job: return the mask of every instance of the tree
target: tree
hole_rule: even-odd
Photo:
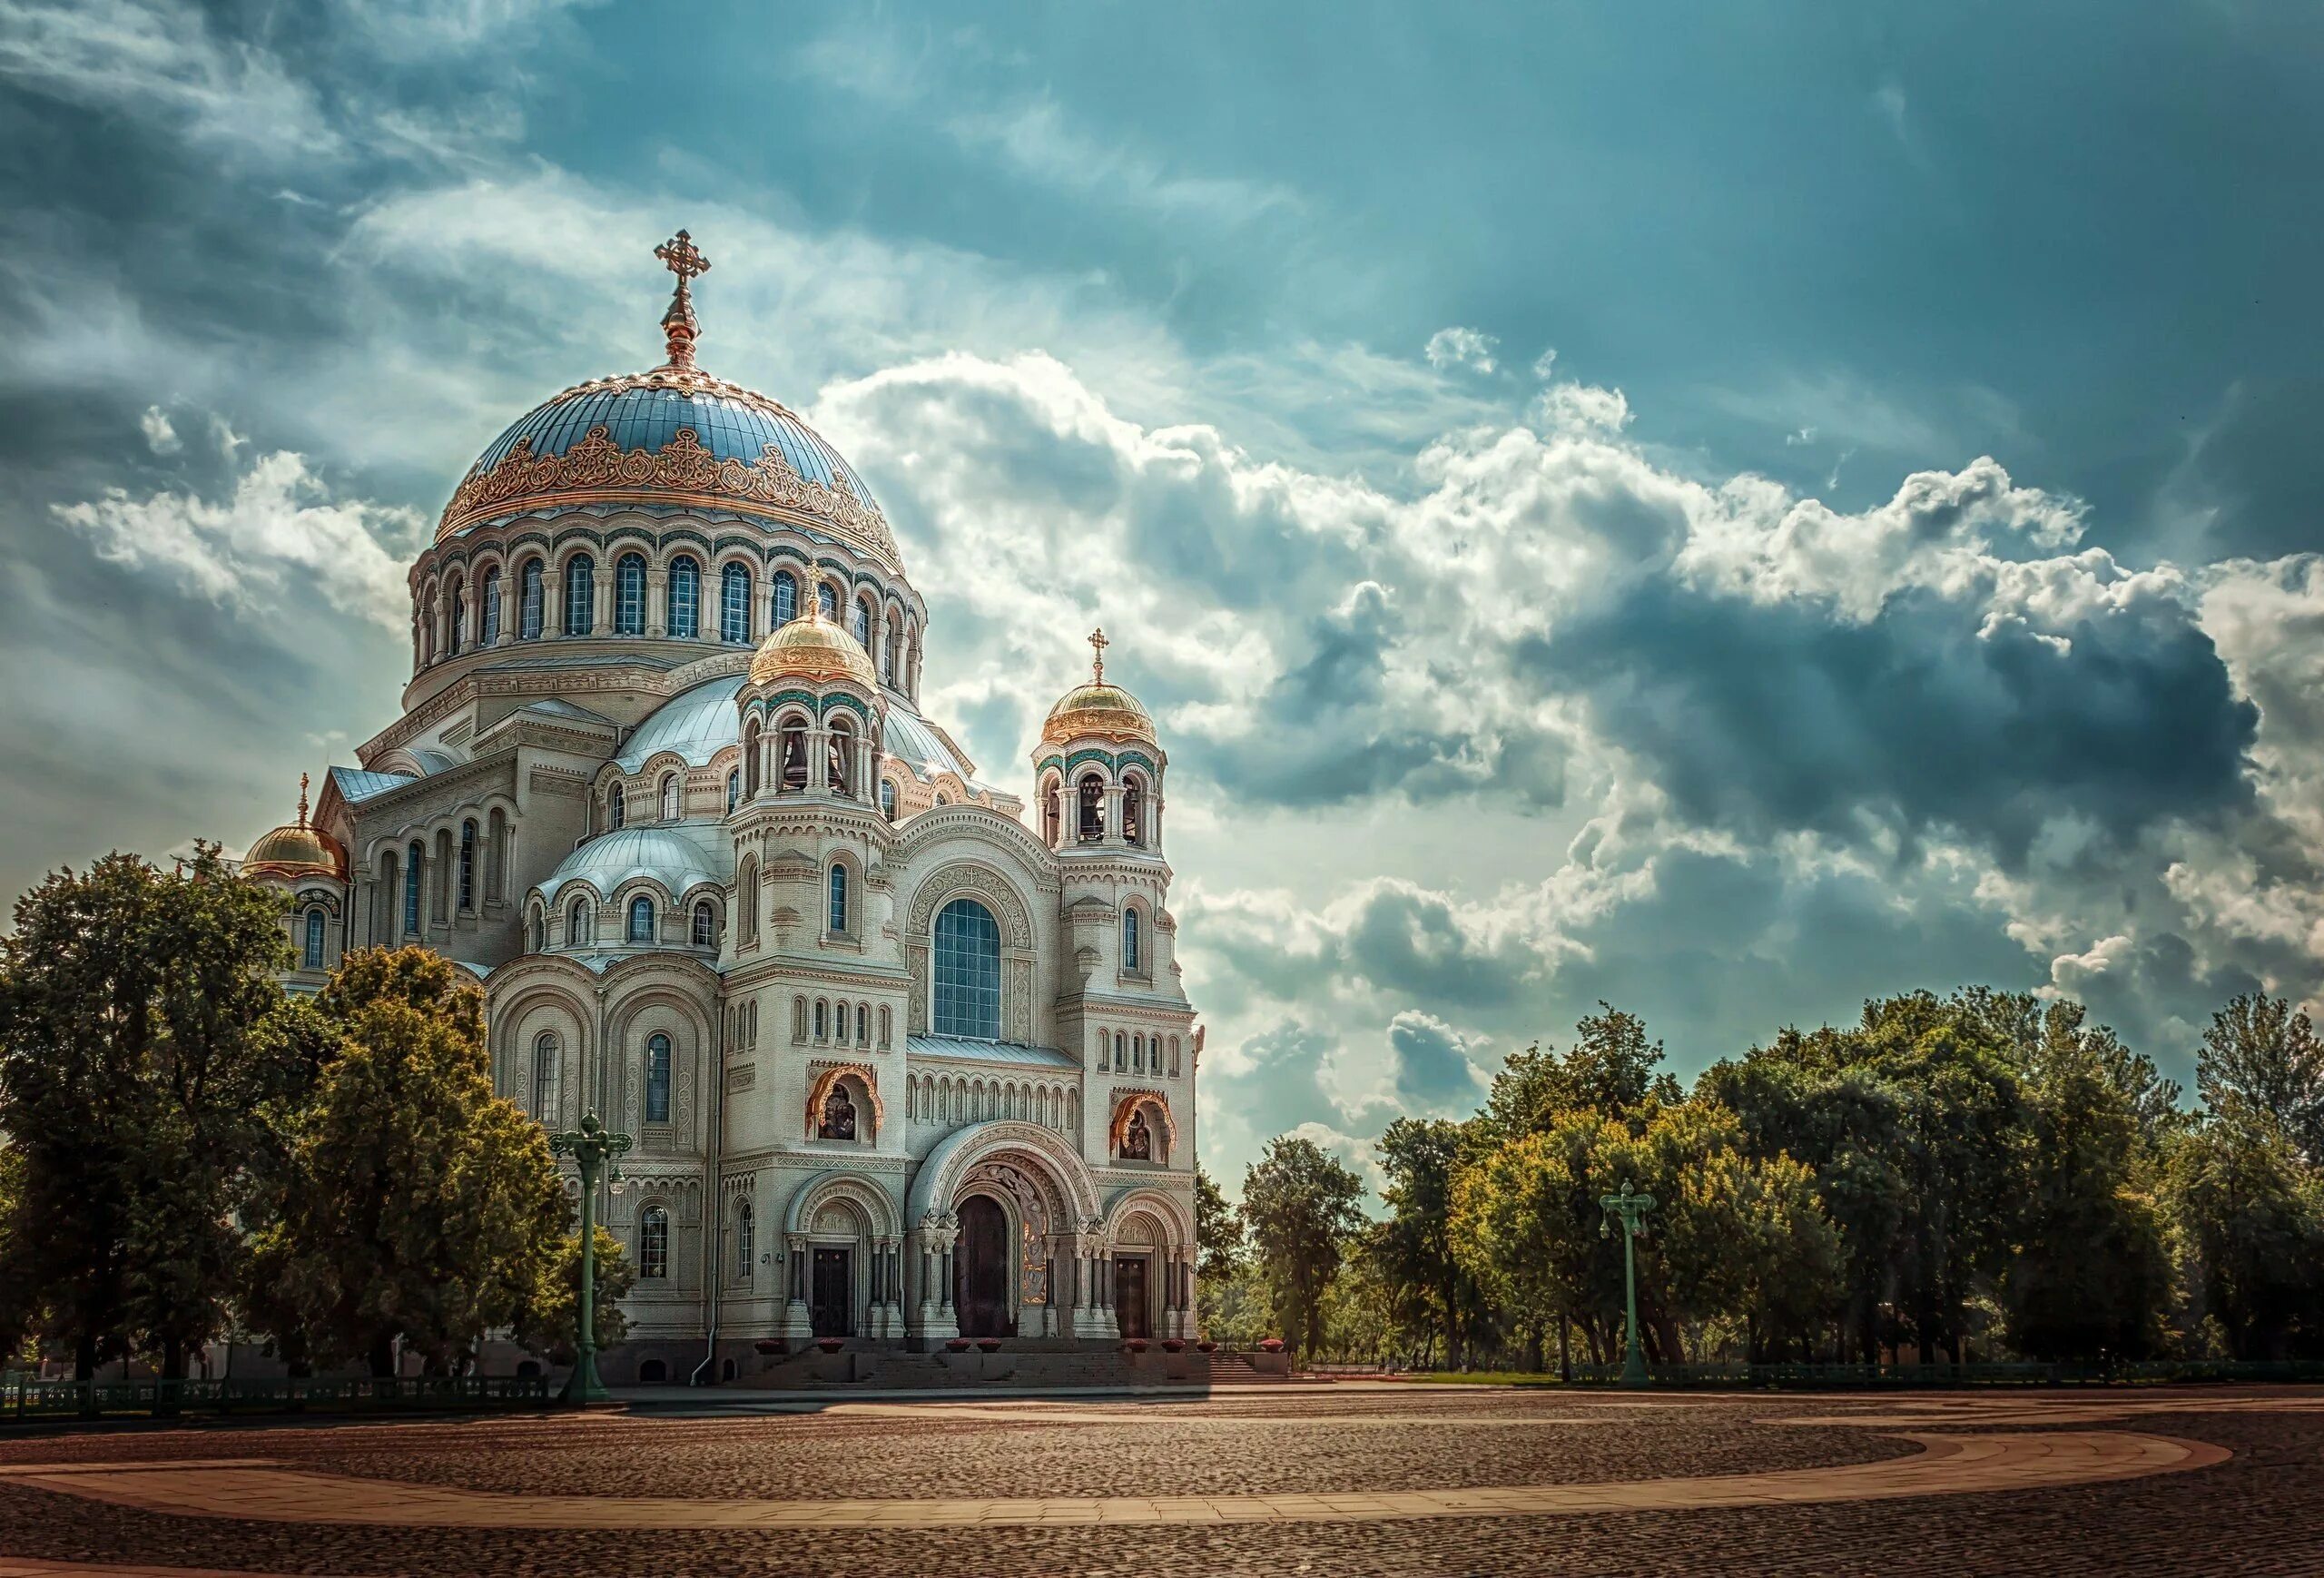
[[[1542,1126],[1494,1147],[1460,1170],[1453,1179],[1448,1240],[1462,1266],[1513,1323],[1542,1331],[1553,1321],[1571,1320],[1580,1325],[1597,1358],[1605,1360],[1620,1317],[1621,1248],[1600,1234],[1598,1195],[1614,1185],[1592,1170],[1603,1130],[1610,1124],[1626,1139],[1619,1121],[1571,1107],[1536,1120]]]
[[[1346,1241],[1362,1223],[1363,1180],[1305,1138],[1285,1136],[1271,1140],[1260,1160],[1248,1168],[1242,1193],[1242,1215],[1275,1309],[1288,1336],[1307,1354],[1316,1353],[1323,1344],[1324,1298],[1340,1270]]]
[[[2221,1107],[2171,1151],[2165,1185],[2184,1242],[2191,1323],[2220,1333],[2231,1358],[2280,1359],[2324,1349],[2324,1287],[2319,1287],[2319,1259],[2324,1253],[2324,1206],[2318,1180],[2302,1167],[2297,1149],[2273,1115],[2225,1091]]]
[[[12,1276],[0,1276],[0,1370],[9,1369],[29,1346],[31,1335],[41,1323],[35,1290],[24,1279]],[[20,1230],[19,1215],[23,1195],[24,1152],[0,1137],[0,1270],[18,1263],[14,1243]]]
[[[261,1235],[261,1259],[274,1285],[264,1302],[278,1340],[324,1364],[361,1357],[377,1376],[391,1373],[397,1340],[419,1353],[431,1374],[452,1371],[490,1330],[552,1302],[539,1288],[568,1252],[570,1209],[541,1131],[517,1107],[493,1095],[483,1034],[481,993],[459,983],[450,963],[424,948],[364,950],[348,955],[320,995],[320,1010],[337,1037],[310,1102],[298,1117],[282,1213]]]
[[[1502,1140],[1547,1127],[1560,1112],[1579,1109],[1610,1114],[1629,1111],[1651,1095],[1669,1102],[1681,1098],[1674,1081],[1654,1072],[1665,1054],[1660,1041],[1648,1041],[1643,1021],[1600,1001],[1598,1013],[1577,1021],[1575,1045],[1563,1054],[1533,1045],[1507,1058],[1503,1070],[1494,1078],[1478,1122],[1481,1139]]]
[[[580,1236],[576,1229],[568,1235],[553,1270],[527,1292],[511,1322],[515,1342],[560,1366],[576,1362],[578,1351],[578,1301],[582,1265]],[[625,1338],[629,1323],[618,1302],[631,1291],[636,1278],[620,1240],[601,1224],[595,1230],[595,1281],[592,1307],[596,1346],[602,1350]]]
[[[1427,1335],[1432,1346],[1440,1338],[1446,1367],[1461,1366],[1464,1336],[1481,1315],[1475,1286],[1454,1254],[1451,1234],[1452,1180],[1466,1145],[1462,1125],[1443,1119],[1401,1119],[1392,1123],[1375,1143],[1386,1181],[1381,1192],[1390,1214],[1369,1242],[1369,1252],[1381,1281],[1389,1291],[1389,1307],[1397,1324],[1407,1331]]]
[[[1245,1233],[1241,1218],[1206,1169],[1197,1164],[1195,1201],[1198,1277],[1219,1284],[1232,1277],[1244,1250]]]
[[[2308,1162],[2324,1164],[2324,1050],[2305,1011],[2294,1011],[2287,1001],[2246,992],[2215,1013],[2211,1026],[2204,1032],[2197,1063],[2198,1090],[2206,1106],[2217,1112],[2231,1100],[2272,1119]]]
[[[104,1359],[140,1349],[155,1354],[164,1376],[182,1376],[188,1356],[222,1329],[244,1251],[233,1218],[245,1201],[249,1157],[261,1143],[260,1113],[283,1074],[287,1003],[275,975],[290,961],[280,895],[229,873],[215,845],[202,844],[171,873],[129,855],[109,854],[84,874],[60,870],[18,902],[15,933],[0,943],[0,1125],[22,1149],[21,1200],[1,1277],[32,1288],[48,1337],[73,1346],[77,1373],[86,1378]]]

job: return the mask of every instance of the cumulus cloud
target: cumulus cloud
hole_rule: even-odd
[[[150,449],[157,456],[170,456],[180,452],[183,447],[168,415],[157,405],[148,407],[141,418],[141,428]]]
[[[1462,369],[1480,374],[1491,374],[1496,370],[1495,352],[1499,342],[1495,337],[1471,327],[1452,326],[1436,330],[1425,344],[1424,356],[1431,366],[1440,370]]]
[[[311,599],[392,630],[409,627],[410,607],[404,567],[424,539],[425,523],[416,512],[359,499],[339,499],[298,453],[277,452],[258,458],[236,478],[230,497],[214,502],[190,492],[163,490],[139,498],[113,488],[96,499],[53,507],[56,519],[86,537],[103,559],[165,577],[188,592],[257,617],[279,610],[288,601]]]

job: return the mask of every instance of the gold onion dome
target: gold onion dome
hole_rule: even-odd
[[[279,826],[261,835],[250,848],[241,866],[246,874],[343,876],[343,862],[335,842],[308,824],[308,776],[302,774],[297,819],[294,824]]]
[[[811,597],[808,615],[788,622],[770,634],[760,646],[751,664],[750,682],[756,686],[788,678],[820,683],[838,679],[851,679],[868,688],[876,687],[876,673],[868,654],[849,632],[823,614],[819,600]]]
[[[1143,705],[1127,690],[1104,681],[1102,650],[1110,644],[1100,627],[1089,638],[1094,654],[1092,680],[1069,690],[1049,711],[1043,732],[1044,744],[1055,745],[1078,735],[1094,735],[1156,744],[1155,725]]]

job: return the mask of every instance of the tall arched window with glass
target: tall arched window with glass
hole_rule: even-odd
[[[643,1279],[665,1280],[668,1276],[669,1221],[666,1209],[657,1205],[646,1207],[640,1215],[638,1275]]]
[[[973,899],[960,898],[949,902],[937,915],[933,937],[933,986],[932,1023],[935,1033],[998,1041],[1000,1032],[1000,945],[999,927],[990,911]]]
[[[458,908],[464,912],[473,912],[475,908],[476,884],[476,865],[478,848],[478,825],[472,819],[462,823],[458,844],[457,879]]]
[[[545,910],[537,907],[531,912],[530,925],[531,952],[544,952],[547,946],[546,927],[547,923]]]
[[[645,621],[646,584],[646,563],[642,554],[625,554],[617,562],[615,595],[615,630],[618,635],[635,636],[644,635]]]
[[[325,924],[324,912],[319,908],[310,908],[305,914],[301,962],[301,968],[311,971],[324,968]]]
[[[726,778],[725,795],[725,810],[730,816],[736,808],[739,802],[742,780],[740,769],[730,769]]]
[[[736,1213],[735,1243],[736,1250],[735,1277],[742,1281],[751,1280],[755,1258],[753,1210],[750,1201],[744,1200],[738,1203]]]
[[[423,846],[416,841],[408,845],[405,857],[403,907],[403,932],[409,935],[417,935],[420,929],[420,908],[422,883]]]
[[[1139,911],[1134,907],[1125,909],[1122,921],[1122,946],[1124,969],[1130,973],[1142,972],[1142,943]]]
[[[860,597],[854,602],[851,620],[851,633],[858,644],[865,648],[867,655],[870,649],[872,610],[869,599]]]
[[[838,617],[838,591],[830,582],[820,582],[816,587],[816,597],[819,609],[823,618],[835,623]]]
[[[635,944],[650,943],[654,941],[655,922],[655,911],[652,899],[640,895],[634,898],[629,905],[626,935],[628,942]]]
[[[456,574],[448,582],[446,598],[449,616],[447,656],[458,654],[466,646],[467,620],[464,580]]]
[[[721,572],[721,640],[730,644],[746,644],[750,637],[750,580],[748,569],[738,564],[727,564]]]
[[[622,785],[616,783],[609,789],[606,804],[606,818],[608,830],[619,830],[625,825],[625,794]]]
[[[682,556],[673,561],[670,573],[669,594],[669,632],[674,638],[692,640],[698,636],[700,623],[700,570],[696,561],[690,557]]]
[[[879,795],[880,805],[884,818],[891,823],[896,821],[898,807],[896,785],[892,779],[882,778],[880,787]]]
[[[709,948],[715,945],[716,937],[715,911],[711,902],[706,900],[696,902],[693,910],[691,926],[691,943],[697,948]]]
[[[667,1034],[655,1033],[647,1041],[645,1100],[645,1121],[665,1124],[670,1119],[672,1043]]]
[[[501,635],[500,597],[502,583],[501,573],[497,566],[486,570],[480,584],[479,597],[479,644],[487,647],[497,644]]]
[[[566,937],[568,946],[587,945],[592,940],[591,912],[586,898],[575,899],[569,910]]]
[[[681,818],[681,781],[675,772],[665,774],[660,784],[660,795],[659,816],[663,822],[675,822]]]
[[[1143,779],[1134,774],[1125,781],[1122,794],[1122,817],[1124,840],[1129,843],[1142,847],[1145,843],[1145,797]]]
[[[561,1070],[560,1045],[555,1032],[544,1031],[537,1038],[534,1046],[532,1077],[533,1110],[537,1119],[546,1124],[556,1122],[559,1117]]]
[[[519,607],[519,635],[522,639],[537,639],[543,635],[545,609],[544,567],[541,560],[536,558],[527,561],[520,571]]]
[[[565,583],[564,632],[567,636],[585,636],[592,633],[594,626],[594,562],[587,555],[576,555],[566,566]]]
[[[773,576],[771,600],[773,627],[779,627],[789,623],[797,616],[797,601],[798,585],[796,577],[789,570],[781,570]]]
[[[828,883],[828,931],[834,935],[846,935],[850,928],[850,900],[848,869],[843,863],[834,862],[830,870]]]

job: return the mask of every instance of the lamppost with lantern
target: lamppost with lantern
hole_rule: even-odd
[[[1640,1344],[1635,1284],[1633,1239],[1641,1230],[1642,1217],[1657,1206],[1653,1196],[1633,1191],[1626,1179],[1619,1192],[1601,1197],[1601,1236],[1610,1236],[1614,1219],[1621,1221],[1624,1238],[1627,1333],[1626,1356],[1620,1384],[1627,1387],[1643,1386],[1650,1383]]]
[[[606,1182],[617,1186],[621,1176],[614,1159],[632,1149],[631,1136],[606,1130],[594,1112],[584,1114],[578,1129],[552,1135],[550,1144],[553,1155],[572,1157],[578,1169],[581,1185],[581,1255],[576,1359],[562,1399],[576,1405],[611,1400],[597,1371],[594,1318],[596,1191],[602,1172]]]

